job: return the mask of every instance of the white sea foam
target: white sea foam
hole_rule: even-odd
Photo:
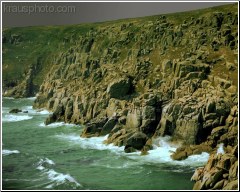
[[[63,123],[61,122],[54,123],[47,125],[46,126],[43,122],[38,125],[41,127],[58,127],[63,125]]]
[[[128,158],[133,160],[139,164],[153,163],[157,164],[162,163],[167,164],[187,166],[200,166],[207,162],[208,158],[209,158],[209,154],[204,152],[202,154],[189,156],[187,159],[180,161],[172,160],[171,155],[174,151],[175,152],[178,146],[171,145],[169,141],[171,137],[161,137],[157,139],[154,141],[153,150],[147,151],[150,153],[147,155],[142,156],[140,151],[132,153],[125,153],[124,151],[124,147],[119,147],[115,146],[112,144],[107,145],[102,142],[109,136],[101,137],[82,138],[78,135],[70,134],[72,135],[67,135],[61,134],[63,135],[57,135],[56,137],[70,142],[78,145],[82,148],[86,149],[109,150],[113,152],[118,155],[124,156]]]
[[[127,153],[127,157],[131,159],[140,161],[144,163],[165,163],[174,165],[191,166],[198,166],[202,165],[208,161],[209,155],[208,153],[201,153],[203,154],[189,156],[187,159],[180,161],[174,160],[171,158],[171,154],[176,151],[176,150],[178,146],[171,145],[169,141],[171,137],[159,137],[156,142],[155,140],[156,145],[153,145],[153,150],[148,151],[149,153],[148,155],[140,156],[140,152],[136,152],[129,155]]]
[[[53,113],[46,110],[41,110],[36,112],[43,115],[47,114],[51,114]]]
[[[4,156],[14,154],[21,153],[17,150],[11,150],[3,149],[2,152],[3,157]]]
[[[17,115],[7,114],[3,116],[2,121],[5,122],[14,122],[28,120],[33,118],[32,116],[26,115]]]
[[[107,150],[111,150],[115,152],[122,152],[124,149],[124,147],[119,147],[115,146],[112,144],[107,145],[102,142],[107,139],[108,135],[101,137],[95,137],[87,138],[83,138],[78,135],[74,134],[64,135],[66,134],[59,134],[61,135],[56,135],[56,137],[64,140],[69,141],[75,144],[80,145],[81,148],[86,149],[90,149]]]
[[[38,110],[34,109],[33,110],[33,106],[25,106],[21,109],[24,111],[28,111],[28,113],[36,114],[40,114],[44,115],[46,114],[50,114],[53,112],[50,112],[45,109],[36,109]]]
[[[60,173],[55,171],[55,170],[51,168],[47,168],[47,166],[54,166],[55,164],[55,162],[54,161],[47,158],[43,158],[45,159],[40,159],[40,160],[37,164],[36,170],[37,169],[41,171],[43,175],[47,175],[48,179],[52,181],[53,182],[45,187],[45,188],[49,189],[59,185],[62,184],[66,183],[64,182],[69,182],[75,184],[76,187],[81,187],[81,184],[76,181],[71,175],[67,174]]]
[[[8,100],[13,99],[15,98],[12,97],[2,97],[5,99],[10,99]]]
[[[47,158],[43,158],[45,159],[40,159],[40,162],[39,160],[38,165],[43,165],[45,163],[51,165],[55,165],[54,161]]]
[[[37,98],[35,97],[28,97],[24,99],[31,100],[35,100]]]
[[[218,147],[217,152],[217,154],[224,154],[225,153],[224,150],[223,146],[224,146],[222,142]]]
[[[56,123],[52,123],[48,125],[43,124],[45,123],[40,123],[39,126],[41,127],[56,128],[61,126],[65,126],[70,127],[77,126],[74,124],[70,124],[62,122],[54,122]]]
[[[52,169],[51,169],[44,173],[47,174],[49,179],[52,181],[54,181],[54,183],[47,186],[45,187],[48,188],[53,188],[55,186],[62,184],[66,182],[74,183],[77,187],[79,187],[82,185],[76,181],[71,175],[67,174],[59,173]]]
[[[7,179],[3,179],[3,181],[29,181],[27,182],[31,181],[30,182],[34,181],[38,181],[41,179],[24,179],[20,178],[14,179],[10,178],[12,179],[5,178]]]

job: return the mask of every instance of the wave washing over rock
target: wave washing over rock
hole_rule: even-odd
[[[33,109],[33,106],[26,106],[22,108],[22,111],[26,111],[31,114],[40,114],[44,115],[51,114],[51,112],[47,111],[49,110],[43,109],[37,109],[39,110]]]
[[[56,123],[52,123],[47,125],[44,123],[39,124],[40,127],[52,128],[56,128],[61,126],[74,127],[77,125],[68,123],[61,122],[54,122]]]
[[[180,164],[198,160],[201,153],[208,161],[205,166],[196,170],[193,180],[196,181],[193,189],[236,189],[238,181],[237,173],[238,165],[238,156],[236,151],[238,144],[238,4],[230,4],[222,6],[196,11],[116,21],[105,23],[48,28],[21,28],[16,31],[10,28],[3,30],[3,88],[4,96],[13,97],[27,97],[36,95],[33,108],[44,108],[52,112],[46,120],[45,125],[49,126],[59,122],[78,124],[84,125],[80,140],[85,147],[112,147],[116,152],[120,149],[131,156],[140,153],[146,161],[159,157],[159,164],[161,153],[166,157],[162,159]],[[25,71],[17,71],[22,78],[18,80],[16,77],[8,78],[14,72],[15,58],[9,59],[10,54],[17,52],[24,45],[26,47],[24,60],[19,59],[18,64],[25,66]],[[171,136],[170,142],[176,144],[176,148],[160,142],[160,146],[156,146],[154,142],[158,137]],[[104,144],[90,144],[88,141],[100,139],[106,135]],[[42,49],[34,48],[33,44],[42,45]],[[32,61],[32,65],[26,66],[26,60]],[[43,34],[39,38],[35,38],[39,33]],[[222,144],[221,150],[217,147]],[[26,50],[31,46],[31,51]],[[172,152],[166,151],[167,147]]]
[[[64,140],[79,146],[84,149],[89,149],[108,150],[119,155],[124,156],[130,159],[135,160],[137,160],[133,163],[137,165],[141,164],[150,163],[157,164],[162,163],[166,163],[174,165],[188,166],[195,167],[204,165],[207,161],[209,157],[209,154],[204,152],[198,155],[193,155],[182,161],[172,160],[171,155],[177,148],[177,146],[172,144],[169,142],[170,138],[171,137],[160,137],[156,139],[155,139],[152,150],[148,151],[150,153],[147,155],[141,155],[141,152],[125,153],[124,151],[124,147],[119,147],[112,144],[105,144],[105,142],[108,137],[108,135],[100,137],[82,138],[77,135],[73,134],[69,135],[65,134],[58,134],[60,135],[56,135],[56,137],[62,140]]]

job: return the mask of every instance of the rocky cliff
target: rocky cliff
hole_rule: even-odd
[[[198,11],[141,18],[102,23],[64,27],[53,27],[5,29],[3,35],[3,88],[5,96],[26,97],[37,93],[37,97],[34,103],[34,108],[46,108],[54,113],[46,119],[45,124],[60,121],[86,125],[80,137],[87,137],[108,135],[106,144],[113,143],[118,146],[124,146],[127,153],[139,150],[145,155],[152,146],[152,138],[167,135],[172,136],[172,142],[180,141],[182,145],[171,155],[174,160],[182,160],[193,154],[199,154],[204,151],[212,154],[206,166],[197,170],[192,179],[196,182],[193,189],[237,189],[238,154],[237,156],[238,134],[238,20],[237,4],[232,4]],[[17,71],[12,67],[19,61],[10,57],[11,51],[15,51],[20,63],[24,63],[25,69],[25,76],[21,70]],[[220,144],[224,144],[224,151],[221,155],[216,152]],[[26,56],[26,51],[20,51],[25,45],[29,51]],[[21,60],[21,56],[26,58]]]

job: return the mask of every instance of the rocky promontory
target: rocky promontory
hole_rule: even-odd
[[[11,28],[3,30],[3,75],[3,86],[4,96],[23,97],[32,96],[36,93],[37,97],[34,103],[34,108],[45,108],[53,112],[46,120],[45,124],[61,121],[85,125],[80,137],[88,137],[109,135],[104,143],[118,146],[125,146],[125,153],[140,151],[145,154],[152,149],[152,139],[161,136],[171,135],[171,142],[181,142],[181,146],[170,156],[175,160],[182,160],[191,155],[207,152],[211,154],[206,166],[197,169],[192,178],[196,182],[193,189],[238,189],[238,184],[238,61],[238,20],[237,3],[196,11],[101,23],[61,27]],[[13,66],[16,62],[24,63],[25,71],[16,71]],[[218,153],[219,145],[223,145],[223,153]],[[19,51],[24,48],[32,52],[27,53]],[[15,54],[13,59],[9,57],[11,50]],[[37,34],[36,38],[32,34]]]

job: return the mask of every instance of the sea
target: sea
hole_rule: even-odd
[[[45,126],[44,121],[51,112],[44,109],[33,109],[32,105],[35,98],[27,98],[18,99],[10,98],[2,98],[2,158],[2,189],[21,190],[191,190],[194,183],[190,180],[196,168],[202,166],[208,161],[209,153],[203,153],[199,155],[193,155],[182,161],[173,161],[170,156],[178,146],[171,144],[169,136],[156,138],[153,142],[153,150],[150,150],[148,155],[143,155],[139,152],[129,153],[124,153],[124,147],[118,147],[111,144],[107,145],[103,143],[107,136],[102,137],[82,138],[80,136],[84,126],[69,124],[62,122],[55,123]],[[23,112],[15,114],[8,112],[15,108],[21,109]]]

